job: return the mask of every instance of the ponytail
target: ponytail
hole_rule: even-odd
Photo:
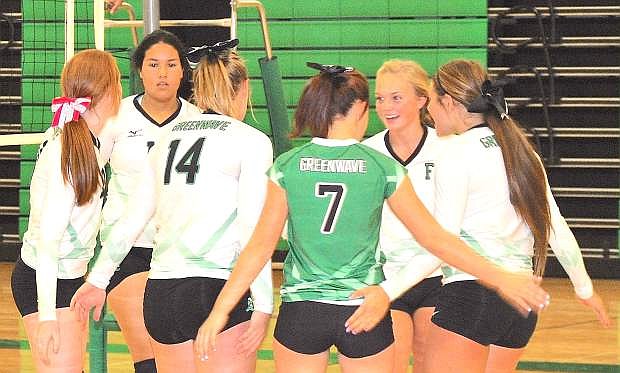
[[[61,167],[62,174],[64,182],[72,185],[75,193],[77,206],[81,206],[91,201],[98,189],[103,183],[101,173],[97,159],[93,149],[93,144],[92,135],[84,119],[81,117],[76,121],[72,121],[65,124],[62,130],[62,138]]]
[[[494,133],[503,156],[511,203],[516,211],[528,226],[534,237],[534,272],[541,277],[544,272],[551,224],[550,209],[547,197],[546,177],[542,163],[517,123],[508,114],[508,109],[501,86],[503,82],[491,81],[480,64],[474,61],[454,60],[440,67],[434,79],[434,88],[439,95],[448,94],[467,108],[469,112],[483,113],[486,121]]]
[[[551,222],[550,211],[546,193],[546,176],[541,161],[537,156],[532,146],[525,137],[515,121],[508,117],[502,120],[494,113],[487,115],[486,120],[494,134],[502,153],[508,182],[511,202],[517,212],[523,219],[530,229],[534,237],[534,273],[541,277],[544,273]]]

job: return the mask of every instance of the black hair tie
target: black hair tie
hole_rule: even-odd
[[[347,72],[351,72],[355,70],[353,67],[348,67],[337,65],[326,65],[313,62],[306,62],[306,65],[311,68],[318,70],[322,73],[335,74],[339,74]]]
[[[221,41],[215,44],[211,45],[206,44],[198,47],[192,47],[184,54],[191,68],[194,69],[198,66],[203,57],[207,57],[208,61],[212,62],[217,59],[222,59],[228,56],[231,49],[235,48],[239,43],[239,39],[233,39],[229,40]]]
[[[505,81],[501,80],[491,81],[487,79],[482,83],[480,96],[473,101],[467,108],[468,112],[477,113],[488,113],[494,111],[496,111],[501,119],[508,117],[508,106],[504,96],[503,87],[506,83]]]

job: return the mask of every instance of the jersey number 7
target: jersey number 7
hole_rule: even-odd
[[[340,213],[341,207],[346,196],[347,189],[345,184],[337,183],[315,183],[315,197],[324,198],[329,195],[331,197],[328,208],[321,227],[321,233],[325,234],[329,234],[333,233]]]

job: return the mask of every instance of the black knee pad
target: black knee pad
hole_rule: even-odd
[[[138,362],[134,363],[134,365],[135,373],[157,373],[156,362],[155,364],[155,359],[147,359],[149,360],[145,360]]]

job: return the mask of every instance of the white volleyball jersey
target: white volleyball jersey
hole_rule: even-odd
[[[396,160],[407,168],[409,177],[414,187],[416,193],[427,209],[432,213],[434,206],[434,168],[437,155],[437,138],[436,131],[432,128],[424,126],[424,133],[417,148],[413,149],[408,159],[400,159],[390,145],[388,137],[390,132],[385,130],[365,140],[364,144]],[[386,262],[384,266],[384,272],[387,279],[393,278],[400,271],[415,257],[421,255],[432,255],[418,243],[409,231],[396,216],[386,202],[383,209],[381,224],[380,243],[381,250],[386,254]],[[438,267],[428,277],[441,275],[441,271]]]
[[[179,105],[177,111],[160,124],[146,112],[141,105],[143,94],[128,97],[122,100],[118,115],[107,123],[99,137],[102,143],[102,158],[109,161],[111,172],[106,201],[103,211],[101,231],[101,240],[104,244],[112,227],[123,215],[127,207],[129,197],[137,185],[139,175],[146,166],[148,151],[155,143],[162,130],[167,126],[171,126],[189,117],[201,113],[200,109],[181,98],[178,100]],[[133,245],[139,247],[152,248],[155,231],[154,222],[149,222]]]
[[[50,128],[45,132],[45,139],[40,147],[30,187],[30,212],[28,229],[24,236],[21,252],[21,258],[30,267],[36,270],[39,320],[56,320],[56,279],[73,279],[81,277],[86,273],[88,263],[93,256],[100,223],[103,194],[102,186],[97,190],[92,200],[81,206],[77,206],[74,190],[71,184],[64,182],[61,170],[61,156],[62,148],[60,132]],[[103,165],[99,153],[99,141],[93,136],[93,147],[101,169]],[[102,171],[102,184],[104,176]]]
[[[460,135],[454,135],[440,139],[439,145],[441,150],[435,170],[436,193],[435,210],[435,217],[444,228],[453,233],[458,235],[477,252],[489,260],[510,271],[532,271],[532,262],[534,238],[525,221],[518,215],[510,201],[508,183],[502,153],[491,129],[486,126],[477,126]],[[550,246],[569,276],[578,295],[583,299],[592,296],[592,283],[586,271],[578,244],[563,218],[547,184],[547,196],[550,207],[552,228],[550,238]],[[444,267],[445,282],[473,279],[475,277],[451,267]]]
[[[267,180],[266,172],[272,164],[273,157],[271,141],[262,132],[230,117],[217,114],[199,114],[186,121],[166,127],[149,153],[148,164],[130,201],[127,212],[113,228],[87,281],[101,288],[105,288],[116,267],[125,256],[146,222],[153,216],[156,227],[153,253],[149,278],[156,279],[184,278],[197,276],[227,279],[241,250],[248,241],[260,216],[266,192]],[[271,263],[269,262],[251,286],[255,309],[268,313],[272,311]]]

